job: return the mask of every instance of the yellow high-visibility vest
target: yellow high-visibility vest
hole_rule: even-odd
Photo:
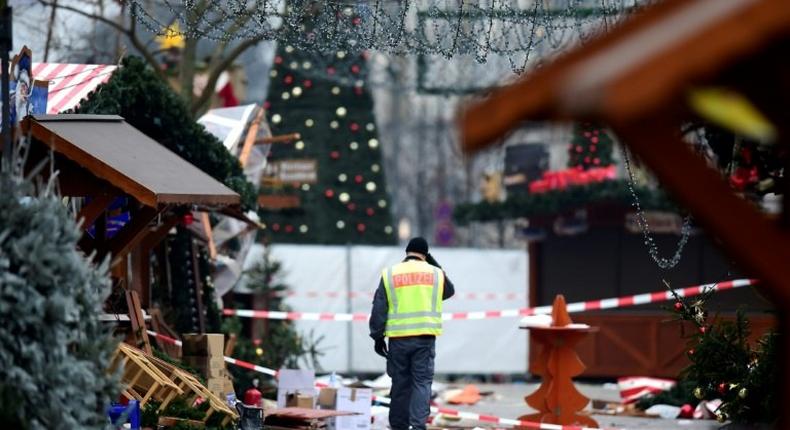
[[[442,332],[442,298],[444,287],[444,273],[439,269],[423,261],[415,260],[409,260],[382,270],[382,277],[388,302],[388,316],[384,335],[391,338],[398,337],[429,335],[439,336]]]

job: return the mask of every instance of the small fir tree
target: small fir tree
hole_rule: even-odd
[[[770,331],[763,335],[756,344],[749,342],[750,329],[748,320],[742,311],[737,311],[735,321],[722,321],[710,318],[706,309],[706,303],[713,289],[697,298],[684,299],[671,289],[676,301],[672,310],[683,327],[692,326],[692,333],[682,332],[688,343],[687,355],[691,363],[681,374],[676,389],[664,394],[643,400],[639,405],[644,408],[659,403],[667,403],[679,406],[701,400],[721,399],[723,404],[714,412],[720,421],[730,421],[734,423],[750,425],[775,422],[778,416],[777,391],[775,372],[778,365],[779,342],[777,332]]]
[[[108,366],[117,343],[99,320],[103,303],[110,289],[106,263],[97,269],[76,247],[81,231],[58,198],[48,193],[37,196],[31,185],[5,172],[0,172],[0,313],[3,323],[0,327],[0,429],[101,429],[106,427],[105,412],[110,400],[120,394],[116,378],[108,373]]]
[[[291,320],[271,320],[253,321],[252,324],[263,324],[262,337],[254,340],[243,335],[245,331],[240,319],[234,317],[223,319],[223,331],[227,334],[236,334],[238,339],[234,352],[234,357],[273,369],[288,368],[298,368],[300,362],[305,360],[314,365],[317,357],[322,354],[316,349],[320,339],[316,340],[311,337],[305,338],[297,332]],[[246,285],[254,295],[264,296],[267,310],[282,311],[290,311],[282,302],[288,291],[288,286],[279,281],[281,267],[280,263],[272,259],[267,248],[262,262],[244,274],[247,279]],[[258,374],[237,367],[230,369],[237,383],[236,388],[241,391],[250,386],[250,381],[255,378],[262,379]]]
[[[590,123],[583,123],[575,126],[572,140],[569,149],[569,156],[568,167],[579,167],[585,170],[592,168],[605,167],[613,164],[613,141],[606,129]]]

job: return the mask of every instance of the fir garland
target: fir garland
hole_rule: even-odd
[[[465,204],[457,206],[454,212],[454,219],[461,225],[465,225],[471,222],[482,222],[553,215],[578,209],[593,204],[608,202],[630,206],[633,202],[626,180],[613,180],[581,186],[572,186],[565,189],[536,194],[521,193],[508,197],[506,201],[490,203],[485,201],[477,203]],[[663,210],[676,211],[676,207],[663,192],[647,187],[635,187],[643,208],[649,210]]]

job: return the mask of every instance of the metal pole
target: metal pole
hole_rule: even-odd
[[[10,93],[9,82],[10,78],[9,61],[9,53],[12,43],[12,8],[7,6],[7,0],[2,0],[0,3],[1,12],[0,13],[0,65],[2,78],[0,82],[1,87],[2,119],[2,130],[3,158],[4,162],[10,163],[12,155],[11,131],[13,126],[10,123]]]
[[[352,300],[351,296],[352,290],[352,247],[349,242],[346,246],[346,313],[352,313]],[[352,373],[353,371],[353,324],[351,323],[346,324],[348,340],[347,345],[347,372]]]

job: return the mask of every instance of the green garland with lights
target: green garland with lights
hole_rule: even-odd
[[[505,201],[492,203],[486,202],[463,204],[456,207],[454,213],[454,219],[461,225],[466,225],[472,222],[485,222],[541,216],[550,216],[580,209],[592,204],[609,203],[621,204],[626,207],[631,205],[633,201],[626,180],[613,180],[581,186],[572,186],[564,189],[535,194],[522,193],[510,196]],[[647,187],[636,186],[635,190],[639,196],[642,207],[648,210],[658,210],[677,211],[676,205],[662,191]]]
[[[261,209],[261,217],[267,226],[267,234],[274,243],[365,244],[395,244],[396,238],[391,216],[371,94],[365,83],[367,73],[366,54],[355,54],[339,51],[319,59],[286,44],[281,44],[274,61],[267,104],[273,134],[300,133],[301,139],[293,144],[275,144],[271,150],[270,163],[288,159],[311,159],[317,162],[317,183],[296,184],[289,192],[300,197],[300,207],[283,210]],[[289,194],[282,191],[293,184],[262,187],[261,192],[267,195]],[[347,84],[340,83],[332,76],[343,72],[353,77]]]

